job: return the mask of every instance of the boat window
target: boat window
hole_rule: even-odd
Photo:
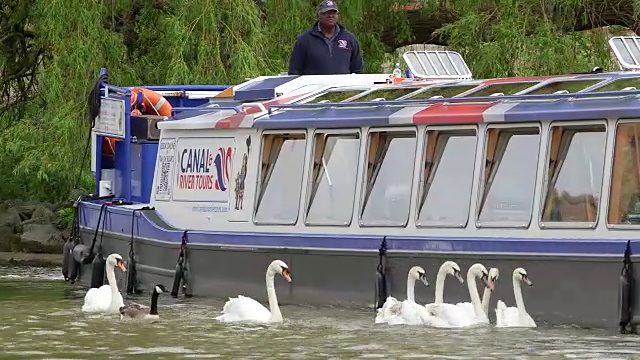
[[[530,81],[528,82],[520,82],[498,83],[492,84],[484,87],[478,90],[468,94],[464,97],[480,97],[489,96],[498,93],[502,93],[506,96],[515,94],[528,88],[532,87],[541,81]]]
[[[464,129],[466,130],[446,131],[428,130],[427,135],[427,141],[424,161],[423,184],[418,210],[417,226],[464,227],[468,220],[474,170],[477,138],[475,129]]]
[[[364,92],[369,89],[360,89],[358,90],[331,90],[309,101],[304,102],[307,103],[317,103],[323,101],[336,102],[340,102],[355,96]]]
[[[485,152],[485,163],[479,208],[478,225],[529,227],[533,205],[539,150],[540,133],[538,128],[490,128],[487,132]]]
[[[360,140],[359,134],[332,134],[320,133],[315,135],[312,171],[310,182],[311,186],[309,193],[306,223],[310,225],[341,225],[348,226],[351,222],[355,199],[356,184],[358,172],[358,164]]]
[[[640,224],[640,122],[634,122],[632,123],[621,123],[617,125],[612,175],[608,215],[608,224],[631,224],[636,225]]]
[[[373,132],[369,134],[368,149],[368,158],[364,196],[362,205],[361,222],[362,226],[405,226],[408,220],[410,206],[411,190],[415,160],[416,136],[415,132],[407,132]]]
[[[631,78],[624,78],[613,81],[610,83],[599,88],[593,90],[590,92],[597,92],[618,91],[630,87],[634,87],[638,90],[640,90],[640,77],[635,77]]]
[[[575,93],[579,91],[603,81],[605,79],[592,79],[588,80],[576,80],[558,81],[550,83],[539,88],[535,90],[527,92],[527,94],[552,94],[558,91],[566,90],[570,93]]]
[[[606,136],[606,129],[604,125],[583,126],[552,126],[551,131],[551,140],[545,188],[547,192],[543,210],[542,221],[546,227],[551,223],[566,222],[574,223],[578,222],[594,224],[597,218],[604,167]]]
[[[255,223],[292,225],[297,222],[304,169],[306,138],[304,133],[296,134],[270,134],[263,136],[263,146],[261,160],[261,172],[259,190],[259,194],[255,216]]]
[[[413,100],[428,99],[434,96],[441,96],[445,98],[449,98],[474,88],[478,86],[477,84],[475,85],[449,86],[438,86],[432,87],[408,97],[407,99]]]
[[[363,96],[358,97],[349,101],[353,101],[362,102],[371,101],[377,98],[383,98],[387,101],[394,100],[407,95],[420,89],[422,87],[403,87],[399,88],[394,88],[378,89],[371,92]]]

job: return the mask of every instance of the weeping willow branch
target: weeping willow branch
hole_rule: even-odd
[[[523,7],[531,9],[528,13],[516,14],[522,18],[529,17],[543,19],[556,27],[558,31],[564,32],[581,31],[616,25],[628,28],[635,32],[640,34],[640,20],[637,1],[631,0],[560,0],[544,2],[528,0]],[[407,38],[397,38],[395,28],[387,28],[382,34],[381,39],[386,48],[390,50],[415,43],[427,43],[447,46],[451,40],[440,30],[444,27],[461,20],[469,14],[467,5],[471,5],[472,10],[480,10],[475,14],[480,16],[494,12],[500,13],[504,2],[498,1],[485,2],[480,9],[474,8],[472,0],[453,0],[434,3],[430,2],[423,5],[417,1],[407,5],[393,6],[394,10],[405,13],[413,37]],[[531,35],[534,31],[530,29],[527,35]]]
[[[35,94],[37,71],[43,59],[44,49],[35,43],[36,34],[31,28],[29,22],[29,3],[25,0],[3,1],[0,10],[0,35],[0,83],[0,115],[14,106],[23,103],[32,98]]]

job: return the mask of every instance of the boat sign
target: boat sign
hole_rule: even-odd
[[[177,175],[175,177],[176,185],[173,192],[173,201],[212,202],[225,205],[215,207],[214,212],[228,211],[230,179],[232,168],[232,159],[235,148],[235,139],[231,137],[216,137],[200,138],[190,137],[188,138],[178,138],[175,167]]]
[[[100,114],[96,118],[93,130],[96,134],[107,136],[125,138],[125,105],[124,100],[113,99],[109,98],[101,98]]]
[[[172,182],[175,167],[176,149],[176,138],[163,138],[159,143],[157,163],[157,173],[156,177],[158,180],[155,191],[155,199],[161,201],[170,201],[173,181]]]

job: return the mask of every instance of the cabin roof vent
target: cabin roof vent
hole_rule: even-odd
[[[452,51],[408,51],[403,54],[403,58],[413,75],[420,78],[439,79],[468,80],[472,79],[472,73],[464,60],[459,53]]]
[[[619,64],[622,70],[640,70],[640,36],[616,36],[609,39],[609,45],[614,53]]]

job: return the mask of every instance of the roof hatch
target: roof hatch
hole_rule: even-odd
[[[437,51],[408,51],[403,54],[403,58],[414,76],[419,78],[446,79],[460,80],[465,79],[472,79],[472,73],[464,60],[459,53],[451,51]]]
[[[616,36],[609,39],[609,45],[614,53],[619,63],[622,70],[640,70],[640,36]]]

